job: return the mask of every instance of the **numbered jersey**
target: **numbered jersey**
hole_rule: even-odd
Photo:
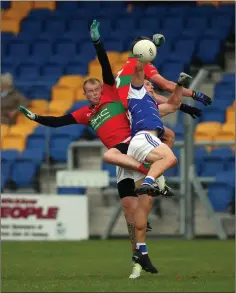
[[[125,108],[127,109],[128,105],[127,100],[129,90],[132,78],[137,61],[137,58],[136,58],[131,54],[125,64],[117,74],[116,81],[116,87],[117,87],[120,98]],[[145,73],[145,77],[149,79],[154,75],[158,73],[158,72],[155,66],[150,63],[147,63],[144,68]]]

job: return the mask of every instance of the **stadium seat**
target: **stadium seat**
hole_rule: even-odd
[[[208,18],[203,16],[193,16],[195,17],[190,17],[187,19],[187,23],[186,26],[188,29],[190,28],[194,28],[198,27],[196,28],[203,30],[208,26]]]
[[[37,54],[46,56],[50,56],[52,49],[52,47],[51,43],[44,41],[36,41],[32,46],[32,54],[37,55]]]
[[[34,99],[36,100],[41,99],[46,100],[50,100],[51,94],[49,87],[40,85],[35,85],[30,88],[29,95],[30,99]]]
[[[201,168],[200,175],[203,176],[215,176],[217,172],[225,171],[224,170],[224,159],[223,159],[220,157],[212,155],[205,157],[203,162],[201,164]]]
[[[175,134],[175,139],[176,141],[181,140],[183,140],[184,136],[184,132],[183,125],[177,124],[173,129],[173,130]]]
[[[47,8],[43,7],[39,7],[36,9],[35,10],[35,6],[34,9],[30,11],[27,17],[28,19],[37,20],[41,21],[51,17],[52,16],[52,12]],[[40,3],[40,2],[45,4],[45,6],[50,2],[43,2],[45,1],[41,2],[38,1],[33,3],[37,4],[35,3]]]
[[[39,166],[43,161],[45,153],[43,147],[35,149],[32,148],[29,148],[24,151],[20,153],[19,159],[22,161],[31,161],[35,163]]]
[[[42,31],[42,23],[39,21],[31,19],[26,19],[22,21],[21,26],[21,31],[26,32],[26,30],[28,34],[30,34],[39,35]]]
[[[223,166],[224,165],[229,161],[230,161],[235,158],[234,157],[232,150],[229,148],[223,147],[225,148],[214,149],[211,151],[210,156],[215,158],[219,158],[222,162]]]
[[[110,172],[109,173],[109,177],[117,178],[116,177],[116,167],[117,166],[106,163],[103,161],[102,166],[102,170]]]
[[[80,124],[76,124],[74,125],[70,125],[58,128],[56,128],[52,135],[52,141],[54,138],[54,136],[58,137],[63,136],[61,137],[68,136],[73,140],[79,139],[85,128],[85,126]]]
[[[32,122],[33,123],[25,124],[18,124],[14,125],[9,128],[8,136],[15,136],[19,135],[20,136],[25,137],[32,133],[34,128],[36,127],[36,123]]]
[[[76,101],[77,100],[84,100],[85,98],[84,94],[84,90],[81,88],[77,88],[75,94]]]
[[[120,54],[120,62],[126,62],[131,53],[129,50],[128,52],[124,52]]]
[[[1,124],[1,137],[6,136],[7,135],[9,130],[9,126],[5,124]]]
[[[194,138],[196,143],[197,142],[203,142],[208,141],[206,142],[210,141],[213,141],[213,136],[211,134],[202,132],[200,133],[195,133]]]
[[[86,61],[81,58],[77,58],[81,61],[78,61],[80,62],[72,60],[67,64],[65,69],[64,74],[69,75],[86,75],[88,71],[87,65],[87,61]],[[89,56],[85,57],[88,58],[88,57]]]
[[[161,22],[162,28],[169,29],[181,30],[184,26],[184,18],[183,18],[180,16],[172,16],[174,17],[168,16],[170,17],[166,17],[162,19],[162,24]]]
[[[48,102],[44,100],[32,100],[31,103],[31,107],[38,110],[43,111],[47,111],[48,107]]]
[[[59,39],[57,39],[55,45],[54,44],[55,49],[54,53],[61,55],[68,55],[72,56],[72,55],[76,54],[76,43],[70,41],[66,41]]]
[[[216,212],[226,212],[228,208],[229,204],[233,198],[234,194],[234,189],[226,183],[222,182],[217,182],[209,184],[208,193],[208,197],[213,207]]]
[[[4,177],[4,179],[2,183],[4,185],[1,187],[4,187],[6,183],[9,179],[10,178],[10,174],[12,166],[12,162],[3,160],[1,162],[1,177]]]
[[[37,170],[37,164],[30,160],[20,160],[18,161],[17,161],[13,164],[12,169],[11,180],[16,183],[17,187],[25,187],[30,186],[33,184]]]
[[[19,24],[23,18],[27,16],[28,11],[24,10],[18,10],[14,8],[12,8],[4,12],[3,19],[4,20],[13,20],[13,19],[17,21]]]
[[[69,144],[73,141],[70,135],[54,135],[50,142],[50,157],[54,160],[58,162],[66,162],[67,158],[67,151]]]
[[[229,123],[224,124],[222,126],[222,130],[223,132],[234,133],[235,135],[235,124],[231,123],[233,124]]]
[[[21,136],[22,135],[18,135],[12,136],[14,135],[8,136],[8,135],[4,137],[2,141],[2,150],[13,149],[20,151],[23,151],[25,147],[25,137]]]
[[[228,131],[224,131],[223,133],[223,131],[219,133],[214,136],[213,135],[213,140],[216,141],[235,141],[235,132]]]
[[[53,10],[51,11],[55,10],[56,6],[56,1],[34,1],[33,8],[36,9],[40,9],[40,10],[44,9]]]
[[[69,75],[65,76],[62,76],[59,81],[58,84],[58,85],[62,87],[77,88],[82,86],[83,84],[84,79],[83,76],[77,75]]]
[[[197,54],[197,57],[205,64],[214,64],[219,53],[221,48],[221,43],[219,39],[212,40],[206,39],[202,39],[200,42]]]
[[[34,63],[26,62],[22,62],[17,68],[16,73],[17,71],[18,79],[27,81],[28,80],[38,80],[40,77],[40,70],[39,66]]]
[[[59,100],[57,99],[52,100],[49,104],[49,112],[59,112],[63,110],[63,112],[65,112],[72,106],[73,102],[72,100],[63,99]]]
[[[61,64],[53,63],[48,63],[50,62],[46,63],[45,63],[41,71],[42,75],[46,78],[54,77],[58,77],[62,75],[63,75],[64,68],[63,67]]]
[[[19,156],[19,152],[16,150],[3,150],[5,151],[1,151],[1,161],[14,162]]]
[[[27,57],[29,54],[29,46],[28,44],[23,42],[19,42],[16,40],[12,40],[10,44],[9,45],[9,49],[8,54],[11,56],[16,55],[14,56],[20,55],[21,57],[22,58]]]
[[[54,86],[52,90],[52,100],[56,99],[57,100],[65,100],[65,96],[67,100],[68,101],[73,101],[75,98],[75,93],[74,89],[66,87],[56,86]]]
[[[209,157],[208,156],[208,153],[206,149],[199,147],[195,147],[194,154],[194,161],[196,174],[199,176],[201,171],[201,167],[204,163],[205,158]]]
[[[195,130],[195,134],[199,134],[204,133],[212,135],[214,135],[220,132],[221,130],[222,124],[218,122],[202,122],[198,124],[197,125]]]
[[[226,112],[226,122],[232,124],[236,123],[235,122],[235,109],[233,107],[229,107]]]
[[[217,108],[209,108],[204,110],[202,114],[201,121],[206,122],[214,121],[222,123],[226,122],[225,121],[225,111],[221,109]]]
[[[89,105],[89,102],[86,100],[82,101],[76,101],[73,105],[67,112],[67,114],[75,111],[85,106]]]

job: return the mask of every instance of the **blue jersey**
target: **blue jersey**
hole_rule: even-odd
[[[131,85],[130,84],[130,88],[128,96],[128,112],[130,120],[131,127],[132,137],[140,131],[149,130],[159,130],[159,138],[164,134],[164,126],[161,120],[159,113],[158,105],[156,101],[152,97],[152,96],[148,94],[144,86],[138,88]]]

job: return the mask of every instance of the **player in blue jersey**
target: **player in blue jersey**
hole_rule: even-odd
[[[152,273],[157,273],[157,269],[152,264],[149,258],[146,245],[146,221],[152,205],[152,198],[158,189],[163,187],[160,181],[157,187],[155,182],[157,178],[161,176],[165,171],[177,163],[177,159],[170,148],[160,140],[164,133],[164,128],[161,117],[174,112],[180,107],[183,87],[183,85],[192,78],[185,73],[181,73],[174,91],[174,94],[168,99],[168,103],[158,105],[157,101],[148,93],[144,86],[144,64],[138,62],[133,75],[128,96],[128,108],[132,132],[132,137],[127,154],[132,156],[137,160],[141,162],[146,162],[152,164],[149,172],[144,181],[140,186],[136,188],[136,192],[139,196],[139,203],[134,215],[135,223],[136,249],[133,258],[136,264],[129,278],[135,278],[139,277],[142,269]]]

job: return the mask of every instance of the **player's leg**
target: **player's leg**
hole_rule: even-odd
[[[139,162],[132,157],[125,154],[121,153],[121,151],[116,148],[111,148],[104,153],[103,158],[106,163],[112,164],[118,166],[122,168],[126,168],[132,170],[138,171],[143,174],[147,175],[148,174],[148,170],[149,169],[145,168],[145,165]]]
[[[163,137],[162,137],[161,141],[165,144],[170,148],[172,148],[175,140],[175,133],[169,128],[165,126],[164,127],[165,132]]]

